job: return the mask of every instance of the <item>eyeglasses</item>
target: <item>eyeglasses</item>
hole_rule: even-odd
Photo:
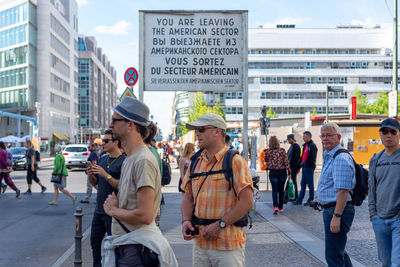
[[[112,119],[111,123],[114,124],[119,121],[129,121],[127,119],[123,118],[112,118]]]
[[[102,139],[102,142],[106,144],[110,141],[112,141],[112,139]]]
[[[196,128],[195,131],[197,131],[201,133],[203,133],[208,129],[216,129],[216,127],[198,127],[200,128]]]
[[[398,131],[396,130],[385,128],[384,128],[381,130],[380,131],[383,135],[387,135],[389,133],[392,135],[397,135]]]
[[[337,135],[338,134],[328,134],[324,135],[320,135],[320,137],[321,139],[326,138],[330,138]]]

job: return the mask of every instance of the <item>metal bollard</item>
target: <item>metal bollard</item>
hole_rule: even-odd
[[[82,266],[82,216],[83,218],[82,208],[78,207],[77,207],[75,212],[74,215],[76,217],[75,224],[76,222],[75,241],[75,254],[74,265],[75,267],[79,267]]]

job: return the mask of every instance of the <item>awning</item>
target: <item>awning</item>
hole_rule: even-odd
[[[53,133],[54,136],[58,139],[64,141],[69,141],[69,139],[70,139],[68,134],[61,134]]]

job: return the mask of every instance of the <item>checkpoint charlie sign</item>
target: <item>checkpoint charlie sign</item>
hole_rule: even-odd
[[[140,69],[141,81],[140,86],[142,91],[243,91],[247,83],[247,11],[140,11]]]

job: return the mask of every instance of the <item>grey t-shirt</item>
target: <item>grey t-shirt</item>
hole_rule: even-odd
[[[31,147],[32,148],[27,149],[25,153],[26,158],[27,162],[27,165],[30,166],[31,164],[31,158],[33,155],[34,159],[34,166],[37,166],[38,165],[36,159],[36,154],[35,150]]]
[[[161,179],[159,167],[156,159],[150,150],[145,145],[137,150],[134,154],[126,158],[122,165],[121,174],[118,186],[118,204],[121,209],[133,210],[138,207],[137,197],[137,193],[140,188],[148,186],[154,189],[154,202],[153,219],[155,218],[160,207],[161,197]],[[126,233],[117,221],[113,217],[112,224],[112,234],[114,238],[122,235]],[[141,227],[141,225],[128,224],[127,222],[121,221],[131,232]]]
[[[400,148],[390,155],[387,155],[384,151],[379,158],[380,153],[376,153],[370,162],[369,181],[369,188],[368,201],[370,216],[377,215],[381,218],[390,218],[399,213],[400,209]]]

